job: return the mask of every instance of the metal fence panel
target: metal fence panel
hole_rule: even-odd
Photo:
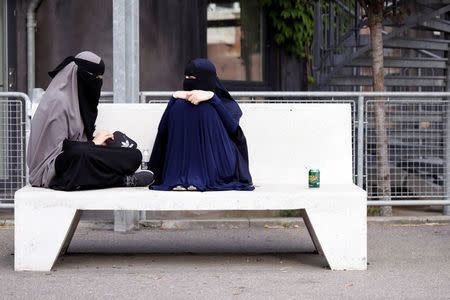
[[[0,204],[6,207],[5,203],[10,203],[14,198],[14,194],[16,190],[24,186],[26,182],[25,155],[25,101],[22,99],[0,99]]]
[[[380,133],[376,131],[375,122],[375,105],[381,103],[385,105],[388,142],[388,158],[390,170],[391,194],[391,200],[402,199],[414,200],[425,199],[446,199],[445,185],[447,172],[446,159],[446,138],[447,110],[449,102],[444,100],[422,99],[388,99],[386,100],[367,100],[365,107],[366,138],[365,145],[366,187],[369,199],[382,199],[386,198],[378,188],[379,179],[376,174],[377,170],[377,159],[376,150]]]

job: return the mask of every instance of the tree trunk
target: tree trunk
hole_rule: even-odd
[[[376,98],[381,101],[376,103],[375,108],[376,145],[377,163],[377,187],[381,200],[391,200],[390,168],[388,158],[388,145],[387,128],[385,106],[383,99]],[[369,17],[369,21],[372,55],[372,65],[373,87],[373,91],[384,91],[384,79],[383,56],[382,24],[383,18],[383,0],[378,0],[375,4],[371,4],[378,7],[371,7],[372,11],[368,13]],[[382,216],[392,216],[392,206],[383,206],[380,211]]]

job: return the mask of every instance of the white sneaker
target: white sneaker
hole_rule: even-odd
[[[195,186],[191,185],[186,189],[189,191],[197,191],[197,188]]]

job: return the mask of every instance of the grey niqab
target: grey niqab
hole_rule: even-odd
[[[55,174],[55,159],[62,151],[63,141],[66,139],[73,141],[87,141],[81,116],[78,100],[78,94],[77,75],[78,67],[75,62],[71,62],[54,77],[40,101],[39,105],[31,122],[31,132],[28,145],[27,162],[29,169],[29,181],[32,186],[47,187]],[[100,63],[101,58],[88,50],[79,54],[75,57],[95,63]]]

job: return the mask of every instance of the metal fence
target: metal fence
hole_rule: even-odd
[[[27,94],[0,92],[0,208],[13,208],[14,192],[26,184],[26,174],[25,153],[26,147],[25,143],[26,139],[26,127],[27,119],[25,114],[26,108],[30,104]]]
[[[448,119],[450,93],[423,93],[419,92],[405,93],[341,92],[231,92],[232,96],[241,103],[349,103],[352,109],[353,166],[354,182],[368,192],[368,205],[450,205],[448,189],[450,179],[448,173],[447,163],[450,159],[448,128]],[[391,196],[392,201],[385,201],[385,196],[380,193],[377,175],[377,160],[376,149],[379,134],[375,129],[374,106],[382,102],[385,107],[388,138]],[[8,186],[0,186],[2,195],[10,194],[9,198],[2,197],[1,200],[12,200],[13,193],[25,183],[26,170],[24,155],[24,138],[20,141],[12,136],[24,137],[25,128],[9,127],[4,136],[12,137],[8,145],[16,145],[15,151],[9,153],[15,156],[6,167],[8,174],[19,174],[10,178],[16,180]],[[26,123],[27,133],[29,129],[29,118],[25,118],[24,109],[32,106],[27,104],[29,101],[25,94],[17,93],[13,95],[0,93],[0,97],[16,97],[15,100],[7,100],[10,116],[7,118],[17,117],[11,124]],[[152,92],[140,92],[140,102],[167,102],[173,92]],[[113,102],[113,92],[102,92],[101,103]],[[6,149],[2,138],[1,146]],[[22,104],[14,106],[14,101]],[[0,203],[0,207],[6,206]]]
[[[447,110],[449,102],[444,100],[423,99],[425,100],[396,99],[394,100],[367,100],[365,108],[366,135],[365,152],[366,186],[370,199],[382,199],[387,197],[378,189],[379,181],[376,175],[377,169],[377,159],[376,150],[379,143],[377,139],[380,135],[375,126],[375,118],[374,113],[376,105],[383,104],[385,108],[388,142],[388,158],[390,170],[391,199],[446,199],[445,183],[447,171],[446,158],[446,144]]]

